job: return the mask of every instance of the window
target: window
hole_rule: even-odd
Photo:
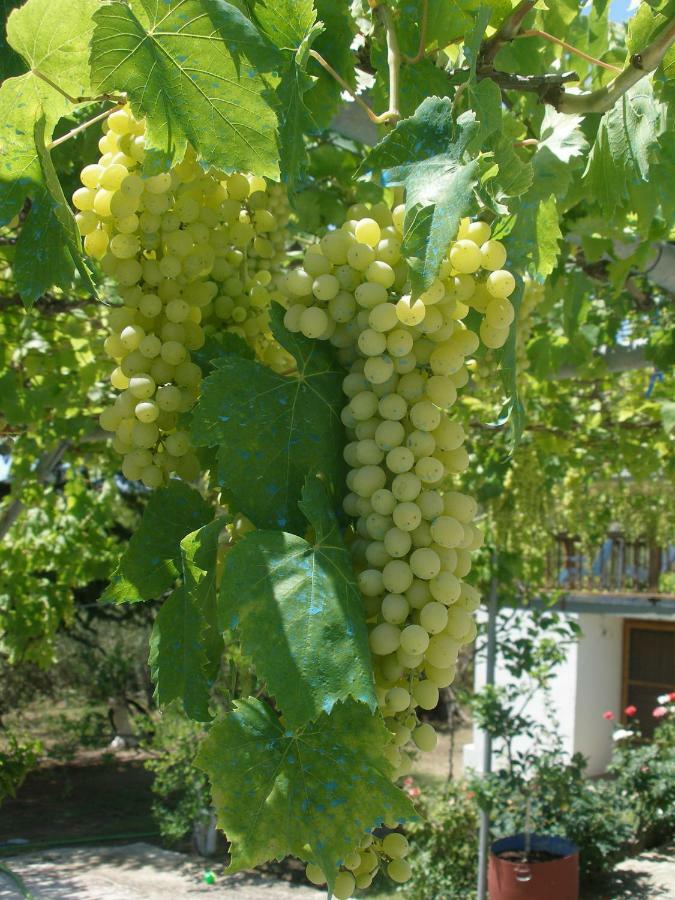
[[[626,620],[624,624],[623,683],[623,707],[634,705],[637,709],[643,732],[647,737],[652,735],[656,721],[651,714],[657,704],[657,696],[675,689],[675,622],[666,622],[635,620]]]

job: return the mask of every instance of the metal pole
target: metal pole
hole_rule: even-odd
[[[495,682],[496,647],[497,604],[497,579],[496,554],[492,555],[492,575],[488,605],[486,663],[486,685],[492,686]],[[487,900],[487,873],[489,842],[489,817],[487,811],[481,809],[479,820],[479,847],[477,893],[477,900]],[[492,739],[490,734],[485,732],[484,737],[482,774],[487,776],[492,770]]]

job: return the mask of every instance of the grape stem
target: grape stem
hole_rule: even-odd
[[[389,72],[389,109],[377,118],[380,123],[397,121],[401,118],[399,106],[399,97],[401,56],[395,26],[390,9],[383,4],[377,7],[383,25],[386,33],[387,47],[387,60]]]
[[[316,50],[310,49],[308,54],[317,61],[352,98],[355,103],[366,112],[371,122],[378,124],[388,120],[389,114],[385,113],[381,116],[375,113],[354,91],[351,87],[339,74]]]
[[[590,63],[611,71],[618,72],[622,71],[620,67],[603,61],[592,56],[577,48],[565,41],[539,29],[528,29],[514,36],[518,39],[530,37],[540,37],[562,47],[571,53],[585,60]]]
[[[415,64],[419,62],[424,58],[425,54],[426,37],[428,21],[428,0],[423,0],[422,17],[420,27],[420,37],[418,50],[415,56],[411,57],[404,54],[401,54],[402,61],[408,64]]]
[[[32,74],[41,79],[65,98],[75,105],[85,103],[106,101],[106,100],[114,102],[118,104],[126,104],[126,98],[122,96],[106,93],[91,97],[83,96],[75,97],[71,95],[46,75],[37,69],[31,69]]]
[[[113,107],[103,112],[79,125],[60,137],[52,141],[47,145],[47,149],[50,150],[59,145],[65,142],[94,124],[106,118],[112,113],[122,108],[124,104],[118,103]]]

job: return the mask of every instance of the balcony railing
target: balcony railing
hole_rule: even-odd
[[[580,537],[563,533],[557,534],[546,555],[546,578],[548,587],[571,591],[658,593],[662,591],[663,575],[668,572],[675,573],[675,545],[662,547],[646,540],[626,540],[620,532],[610,532],[602,543],[593,547],[584,546]],[[673,589],[669,587],[664,593],[671,594]]]

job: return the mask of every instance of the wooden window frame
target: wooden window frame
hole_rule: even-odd
[[[630,641],[631,631],[636,629],[645,630],[675,632],[675,620],[629,619],[624,619],[623,626],[622,655],[622,680],[621,691],[622,703],[621,720],[624,724],[627,720],[624,711],[628,704]],[[649,682],[643,682],[630,680],[631,684],[648,687],[662,687],[661,683]],[[666,689],[672,689],[672,684]]]

